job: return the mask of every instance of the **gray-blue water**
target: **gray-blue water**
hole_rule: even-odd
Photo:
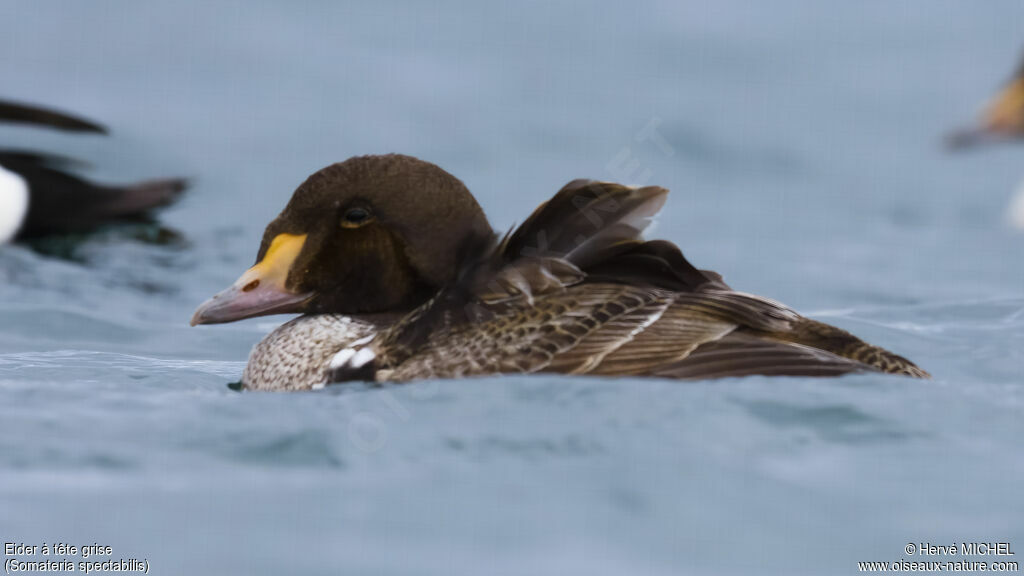
[[[107,233],[82,245],[76,262],[43,257],[18,246],[0,247],[0,539],[9,542],[111,545],[115,558],[147,558],[153,574],[848,574],[866,560],[907,560],[906,543],[1011,542],[1018,559],[1024,548],[1024,258],[1024,236],[1006,224],[1005,206],[1024,169],[1024,147],[1005,146],[957,157],[942,150],[943,132],[972,119],[979,105],[1011,72],[1024,40],[1024,6],[1017,2],[692,2],[575,3],[381,2],[359,6],[333,2],[60,2],[25,0],[0,3],[0,96],[57,106],[108,123],[113,137],[72,136],[4,126],[0,143],[85,157],[99,180],[189,175],[195,186],[162,220],[189,239],[186,246],[153,246]],[[665,185],[673,191],[653,234],[677,242],[696,265],[720,271],[735,288],[772,297],[911,358],[935,375],[931,382],[870,375],[831,380],[754,378],[708,382],[522,377],[424,383],[378,391],[359,387],[304,394],[238,394],[225,386],[238,378],[249,349],[280,317],[198,329],[186,325],[194,307],[251,265],[262,230],[308,173],[353,154],[405,152],[436,162],[466,181],[499,229],[512,225],[571,178],[586,177]]]

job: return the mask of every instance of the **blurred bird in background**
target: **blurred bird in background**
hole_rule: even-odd
[[[974,126],[954,132],[947,138],[951,148],[962,149],[984,144],[1024,138],[1024,59],[1022,59],[1014,75],[983,109],[979,122]]]
[[[25,241],[38,248],[37,242],[48,237],[86,234],[109,224],[120,223],[150,223],[153,209],[169,205],[178,199],[187,186],[186,180],[178,178],[152,180],[124,185],[107,185],[91,182],[74,173],[74,169],[81,169],[85,164],[69,158],[42,152],[0,148],[0,244],[12,241]],[[107,134],[106,128],[94,122],[56,111],[31,105],[0,101],[0,122],[37,125],[71,132]]]
[[[947,142],[951,149],[962,150],[976,147],[980,145],[1024,139],[1024,59],[1022,59],[1014,75],[992,99],[985,106],[976,125],[956,131],[949,135]],[[1009,219],[1014,228],[1024,229],[1024,182],[1022,182],[1013,195],[1008,210]]]

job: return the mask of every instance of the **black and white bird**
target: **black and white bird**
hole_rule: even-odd
[[[71,172],[78,163],[68,158],[32,151],[0,149],[0,244],[18,240],[28,240],[56,234],[84,233],[113,222],[137,221],[146,218],[152,210],[173,203],[187,187],[186,181],[180,178],[160,179],[125,185],[104,185],[91,182]],[[104,134],[108,131],[99,124],[60,112],[30,105],[0,101],[0,121],[38,125],[68,131]]]

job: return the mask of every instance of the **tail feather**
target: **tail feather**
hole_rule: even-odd
[[[790,331],[770,333],[772,338],[815,347],[848,359],[856,361],[872,367],[884,373],[899,374],[919,378],[930,378],[930,374],[906,358],[882,348],[868,343],[842,329],[807,318],[801,318]]]
[[[105,188],[109,193],[109,200],[101,205],[106,217],[129,217],[143,214],[153,209],[169,205],[175,202],[188,186],[188,181],[184,179],[173,178],[146,181],[127,186]]]
[[[92,132],[105,134],[107,130],[103,126],[91,121],[53,110],[30,105],[20,104],[0,100],[0,120],[16,123],[36,124],[69,131]]]

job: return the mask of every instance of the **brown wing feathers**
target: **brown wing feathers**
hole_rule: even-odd
[[[477,303],[498,304],[520,299],[533,305],[535,296],[560,291],[583,280],[587,275],[580,269],[589,264],[601,262],[641,245],[640,234],[664,203],[667,192],[664,188],[651,187],[636,189],[621,185],[576,179],[567,185],[549,201],[538,207],[525,222],[499,242],[491,235],[470,234],[463,242],[460,257],[461,266],[455,283],[442,289],[436,297],[415,311],[390,334],[390,344],[411,352],[423,344],[428,336],[445,325],[479,319],[481,310]]]
[[[502,247],[502,252],[507,260],[523,257],[549,256],[564,259],[581,268],[585,268],[631,246],[640,242],[640,235],[663,205],[668,191],[659,187],[632,188],[618,184],[585,180],[574,180],[561,189],[552,199],[538,207],[529,218],[510,235]]]

